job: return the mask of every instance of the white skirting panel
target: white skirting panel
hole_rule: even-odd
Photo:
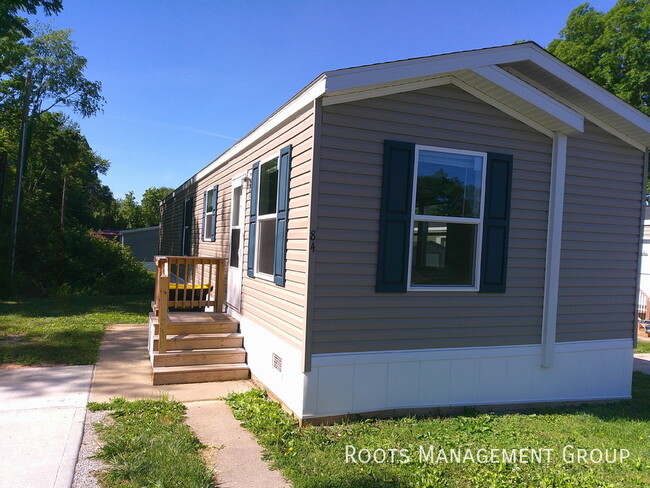
[[[541,345],[532,345],[357,353],[319,354],[312,356],[312,371],[306,375],[304,408],[299,416],[305,418],[396,409],[541,402],[552,402],[630,398],[633,348],[631,339],[557,343],[554,364],[549,368],[540,367]]]
[[[301,365],[302,360],[301,351],[257,324],[242,316],[233,310],[227,312],[240,322],[240,330],[244,337],[244,347],[247,353],[247,362],[252,374],[262,382],[267,388],[281,399],[298,417],[302,418],[303,410],[303,397],[305,378]],[[276,354],[281,361],[281,371],[275,368],[273,354]],[[278,363],[276,359],[276,367]]]

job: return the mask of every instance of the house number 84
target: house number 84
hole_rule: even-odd
[[[315,247],[316,237],[316,231],[314,230],[313,229],[310,233],[310,249],[312,253],[316,251],[316,245]]]

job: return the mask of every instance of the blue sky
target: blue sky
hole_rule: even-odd
[[[144,190],[153,186],[176,187],[214,159],[323,71],[391,60],[507,44],[520,40],[532,40],[544,46],[557,36],[571,10],[580,4],[581,0],[381,0],[371,1],[349,0],[248,0],[64,0],[64,11],[52,20],[55,29],[71,28],[79,53],[88,59],[87,78],[101,81],[106,102],[103,115],[77,120],[94,150],[112,164],[103,180],[119,198],[132,189],[139,199]],[[607,11],[616,0],[597,0],[589,3],[597,9]]]

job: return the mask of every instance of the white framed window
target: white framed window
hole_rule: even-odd
[[[268,280],[273,280],[276,245],[276,233],[278,194],[279,158],[276,157],[260,165],[257,204],[257,219],[255,271],[255,275]]]
[[[204,192],[204,203],[202,225],[202,240],[213,242],[216,240],[216,224],[217,206],[218,186],[216,186],[211,189]]]
[[[416,145],[413,183],[408,281],[409,290],[478,291],[481,265],[481,241],[483,222],[487,153]]]

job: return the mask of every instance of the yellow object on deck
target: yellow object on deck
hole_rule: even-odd
[[[202,290],[200,289],[206,290],[211,288],[211,284],[189,284],[173,283],[169,283],[169,290]]]

